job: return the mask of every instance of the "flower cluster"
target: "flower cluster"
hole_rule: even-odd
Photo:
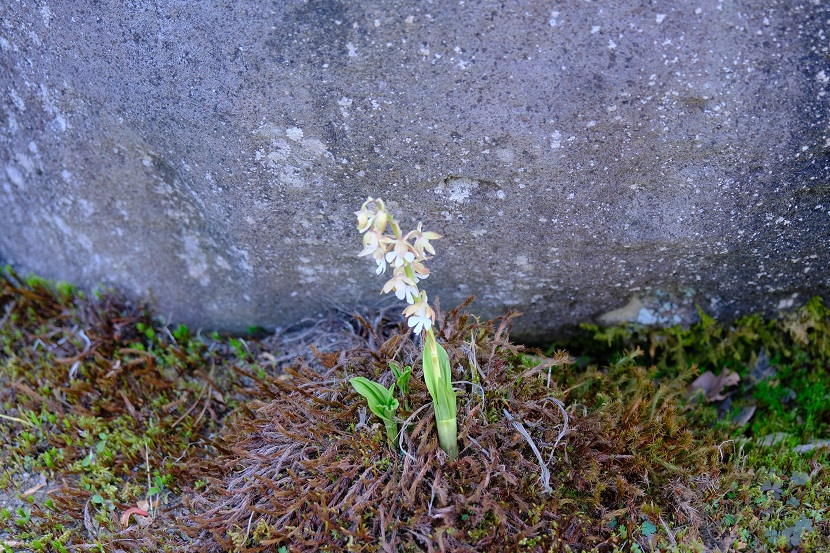
[[[408,327],[413,327],[416,334],[429,331],[435,319],[435,313],[428,303],[426,292],[419,290],[418,283],[428,277],[429,271],[423,263],[429,259],[428,254],[436,254],[430,241],[442,237],[436,233],[422,230],[422,223],[418,223],[417,228],[404,235],[380,198],[370,197],[356,214],[358,221],[358,231],[363,233],[363,249],[358,256],[370,256],[377,264],[377,274],[384,274],[388,267],[392,267],[392,277],[384,285],[382,293],[394,292],[399,299],[405,299],[409,305],[402,313],[408,318]]]

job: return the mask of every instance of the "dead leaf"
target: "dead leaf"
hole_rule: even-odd
[[[797,446],[793,449],[794,452],[799,453],[805,453],[812,450],[817,448],[826,447],[830,448],[830,440],[818,440],[810,443]]]
[[[39,483],[21,493],[21,497],[26,497],[32,495],[42,488],[46,486],[47,482],[45,477],[42,473],[40,476]]]
[[[89,506],[92,499],[88,499],[85,504],[83,512],[83,520],[84,526],[87,531],[93,537],[97,537],[99,528],[100,526],[95,520],[90,513]]]
[[[740,380],[740,376],[735,372],[724,369],[719,376],[715,376],[713,372],[707,371],[699,376],[689,387],[688,396],[692,396],[699,390],[702,392],[707,402],[712,402],[724,400],[727,396],[723,394],[724,389],[730,386],[737,384]]]
[[[754,414],[756,410],[756,405],[750,405],[742,408],[737,415],[733,418],[733,423],[740,427],[746,426],[751,418]]]
[[[125,527],[129,525],[129,520],[131,515],[135,515],[144,517],[148,517],[150,516],[148,512],[144,510],[137,507],[132,507],[128,509],[121,515],[120,520],[121,524]]]

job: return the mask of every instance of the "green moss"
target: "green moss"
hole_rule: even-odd
[[[211,391],[215,386],[234,381],[229,372],[209,374],[209,367],[225,362],[204,343],[193,340],[184,326],[170,334],[146,313],[111,295],[100,294],[91,303],[66,284],[53,285],[35,277],[24,281],[9,271],[0,282],[0,304],[11,306],[0,333],[0,383],[15,390],[13,395],[5,396],[0,411],[0,438],[4,443],[3,473],[0,483],[7,491],[15,486],[21,473],[42,474],[50,480],[51,498],[34,493],[20,499],[33,505],[32,510],[19,510],[14,521],[18,539],[40,544],[42,550],[66,550],[65,543],[87,541],[83,512],[87,510],[104,537],[119,530],[116,513],[149,497],[161,502],[192,480],[185,465],[189,458],[205,454],[208,446],[199,438],[216,427],[217,419],[236,405],[232,395],[225,404],[217,401]]]

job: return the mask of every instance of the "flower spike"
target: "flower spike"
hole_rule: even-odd
[[[408,327],[421,337],[424,348],[423,353],[424,380],[432,397],[441,448],[453,459],[458,455],[456,406],[455,392],[452,387],[450,362],[446,351],[436,342],[433,328],[436,316],[435,311],[429,306],[426,291],[419,290],[418,283],[429,276],[429,271],[423,262],[430,259],[427,254],[436,255],[431,241],[441,238],[439,234],[423,230],[421,221],[415,229],[404,235],[381,199],[369,197],[356,214],[358,221],[358,230],[363,234],[363,249],[358,256],[371,256],[376,261],[378,274],[385,272],[388,262],[393,268],[393,276],[383,286],[382,293],[394,292],[399,299],[405,299],[409,305],[403,311]],[[362,394],[379,405],[383,403],[385,411],[373,411],[387,422],[388,436],[396,435],[397,429],[394,419],[394,411],[398,406],[396,402],[387,406],[385,402],[392,398],[394,385],[389,390],[375,383],[352,379],[352,386]],[[391,235],[386,233],[387,226],[391,231]]]

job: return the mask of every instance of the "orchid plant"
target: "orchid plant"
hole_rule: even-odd
[[[458,456],[456,406],[456,396],[452,387],[450,365],[447,353],[435,338],[433,327],[435,320],[435,311],[429,305],[426,291],[420,289],[419,283],[429,276],[429,271],[424,264],[436,253],[431,242],[442,237],[436,233],[423,230],[420,221],[415,229],[404,235],[399,226],[381,199],[369,197],[356,214],[358,221],[358,231],[363,233],[363,250],[357,255],[371,257],[377,265],[376,274],[384,274],[391,267],[392,277],[383,285],[382,294],[394,291],[397,298],[406,301],[408,305],[403,311],[408,325],[421,339],[423,346],[423,359],[424,379],[433,401],[440,446],[452,459]],[[409,373],[393,365],[397,385],[405,392],[407,386]],[[357,391],[366,397],[371,409],[372,400],[365,392],[365,383],[358,378],[350,381]],[[387,391],[385,398],[393,399],[394,384],[388,391],[379,384],[373,383]],[[389,408],[393,404],[387,399]]]
[[[394,393],[395,383],[388,389],[378,383],[362,377],[355,377],[350,379],[350,383],[359,394],[366,398],[369,409],[384,422],[387,435],[387,439],[390,445],[394,445],[398,437],[397,422],[395,417],[399,404],[398,400],[394,398]]]

